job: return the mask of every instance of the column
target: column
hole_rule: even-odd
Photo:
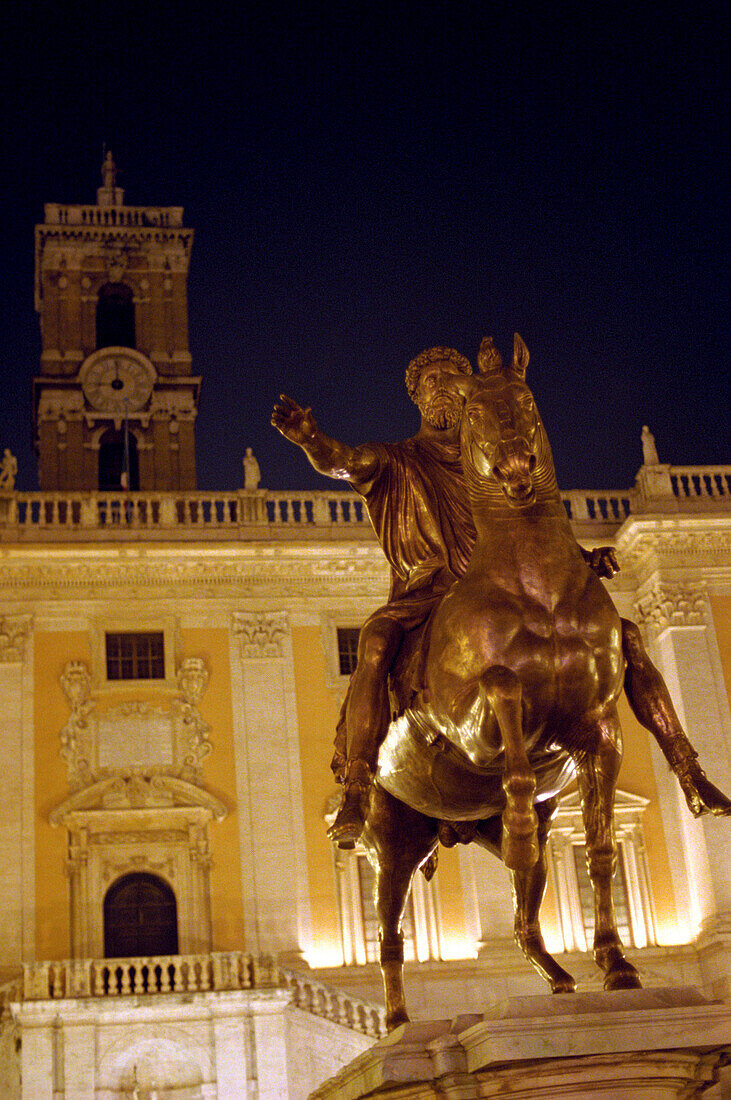
[[[241,612],[234,615],[232,669],[234,704],[237,782],[245,910],[247,950],[297,959],[310,938],[309,893],[305,850],[301,776],[291,640],[288,618],[284,612],[258,613]]]
[[[34,849],[32,701],[32,661],[26,661],[26,654],[30,654],[30,618],[26,616],[2,616],[0,620],[0,710],[3,720],[0,742],[0,911],[3,931],[0,937],[0,967],[17,967],[21,961],[30,961],[34,956]]]

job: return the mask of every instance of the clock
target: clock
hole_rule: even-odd
[[[156,378],[155,369],[146,357],[136,350],[122,347],[106,347],[91,354],[80,368],[79,378],[85,398],[93,409],[104,412],[121,413],[138,410],[143,407],[149,398]]]

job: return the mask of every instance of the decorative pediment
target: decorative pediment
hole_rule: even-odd
[[[162,811],[175,808],[194,809],[203,809],[215,820],[222,820],[227,814],[227,809],[222,802],[203,788],[180,778],[164,774],[148,775],[133,773],[125,776],[115,776],[104,778],[74,793],[51,812],[49,820],[52,825],[62,824],[70,815],[88,812],[144,810]]]

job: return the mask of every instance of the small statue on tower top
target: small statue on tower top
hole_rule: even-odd
[[[659,457],[654,436],[647,425],[642,426],[641,438],[643,454],[643,462],[644,466],[660,465]]]

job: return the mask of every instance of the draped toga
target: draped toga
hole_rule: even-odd
[[[376,455],[377,469],[364,485],[353,479],[350,484],[363,498],[377,536],[391,567],[391,582],[388,605],[375,614],[398,618],[406,630],[424,621],[434,603],[454,581],[465,573],[476,537],[457,443],[447,443],[416,437],[395,444],[373,444],[368,447]]]
[[[460,456],[459,444],[425,439],[417,436],[395,444],[370,444],[367,449],[376,455],[376,472],[360,483],[357,477],[350,479],[351,486],[364,500],[374,529],[391,568],[391,579],[388,603],[372,614],[365,624],[386,618],[397,621],[405,632],[420,631],[410,636],[416,640],[433,610],[455,580],[464,575],[476,538]],[[402,709],[421,680],[426,647],[417,643],[401,649],[391,684],[398,711]],[[336,730],[335,751],[331,767],[338,781],[344,782],[347,755],[346,696]]]

